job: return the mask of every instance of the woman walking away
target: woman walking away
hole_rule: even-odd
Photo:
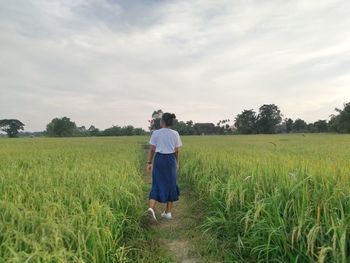
[[[180,193],[177,185],[176,174],[179,167],[179,149],[182,145],[179,133],[171,128],[176,117],[175,114],[163,113],[161,120],[161,129],[153,131],[149,142],[150,148],[148,156],[147,171],[152,173],[152,188],[149,195],[149,207],[147,212],[153,220],[157,221],[155,210],[156,202],[165,203],[166,205],[164,210],[161,214],[161,217],[168,219],[172,219],[171,209],[174,201],[177,201]],[[152,165],[152,160],[153,162],[153,168]]]

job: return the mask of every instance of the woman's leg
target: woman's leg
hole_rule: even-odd
[[[153,199],[149,199],[149,208],[153,208],[151,209],[155,210],[156,202],[157,201]]]
[[[166,212],[167,213],[171,212],[172,206],[173,206],[173,202],[168,202],[166,205],[165,213]]]

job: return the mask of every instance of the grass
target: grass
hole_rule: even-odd
[[[143,182],[139,170],[140,154],[138,142],[128,138],[115,138],[89,139],[33,139],[1,140],[0,148],[0,258],[7,262],[132,262],[142,260],[143,254],[141,243],[147,242],[147,236],[140,226],[144,209],[142,186]]]
[[[273,136],[196,136],[183,138],[184,146],[181,152],[180,182],[191,196],[188,200],[199,200],[188,206],[197,209],[199,229],[210,242],[200,242],[198,253],[203,251],[228,262],[350,262],[350,205],[350,135],[277,135]],[[184,232],[165,233],[146,228],[143,219],[148,189],[143,179],[144,153],[142,147],[148,140],[144,137],[111,137],[107,138],[86,138],[56,139],[42,138],[0,139],[0,262],[167,262],[170,258],[154,239],[160,238],[175,239],[180,235],[198,241],[198,228],[193,217]]]
[[[225,252],[227,260],[246,262],[349,262],[349,227],[350,209],[349,205],[350,191],[350,136],[328,135],[292,135],[288,136],[253,136],[203,137],[183,138],[186,146],[182,155],[182,175],[193,187],[198,196],[206,201],[208,217],[202,227],[203,231],[209,232],[217,238]]]

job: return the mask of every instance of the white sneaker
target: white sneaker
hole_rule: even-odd
[[[156,221],[157,221],[157,220],[154,210],[152,208],[148,208],[147,212],[150,218]]]
[[[169,220],[172,219],[172,215],[171,212],[167,213],[164,211],[161,213],[161,217],[162,217]]]

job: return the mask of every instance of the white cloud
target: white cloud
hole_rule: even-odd
[[[245,108],[257,108],[264,103],[275,103],[280,106],[285,116],[295,118],[300,117],[309,121],[329,117],[335,107],[350,100],[349,78],[350,60],[350,18],[348,14],[350,4],[347,0],[331,1],[279,1],[275,0],[265,1],[251,0],[219,1],[195,0],[157,1],[151,0],[134,2],[126,1],[73,1],[24,1],[2,1],[0,11],[0,118],[10,117],[19,118],[27,124],[27,130],[42,130],[53,117],[67,115],[81,125],[93,124],[98,127],[105,128],[113,124],[130,124],[145,127],[152,111],[159,108],[177,113],[179,119],[199,121],[216,121],[223,118],[231,118]]]

